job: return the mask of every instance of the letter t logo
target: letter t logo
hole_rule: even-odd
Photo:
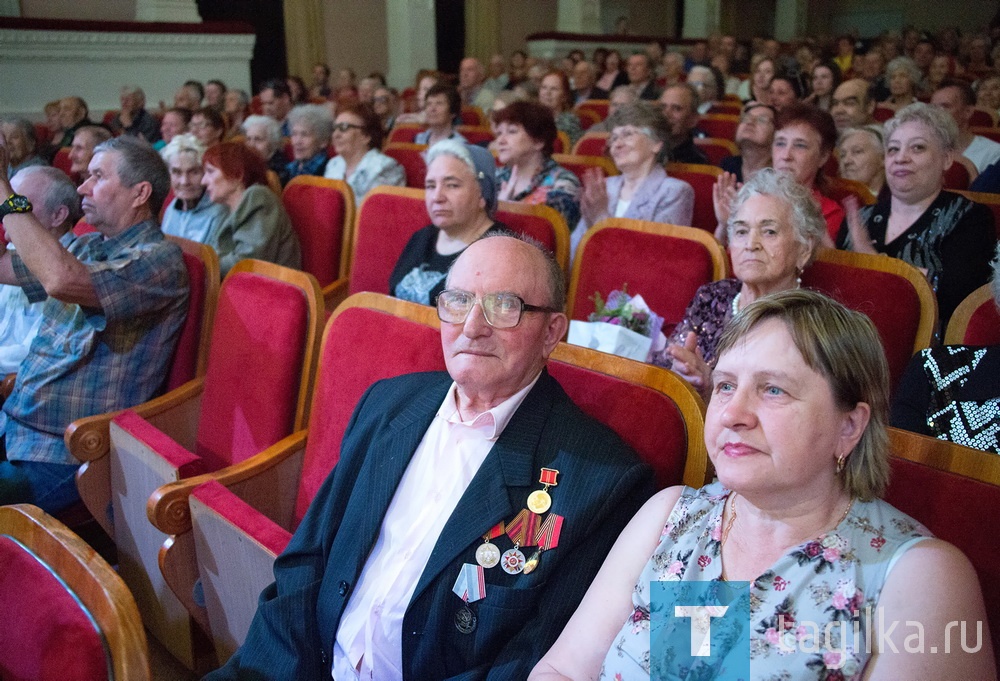
[[[698,657],[707,657],[711,655],[711,619],[724,616],[729,606],[678,606],[674,606],[674,613],[676,617],[691,618],[691,655]]]

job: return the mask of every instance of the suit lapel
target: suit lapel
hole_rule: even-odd
[[[526,502],[527,490],[538,477],[534,470],[535,454],[557,390],[554,379],[544,372],[516,412],[480,467],[442,531],[420,578],[411,600],[415,601],[423,591],[456,557],[501,520],[510,519]]]

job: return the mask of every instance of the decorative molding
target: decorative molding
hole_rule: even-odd
[[[153,58],[187,61],[242,58],[252,53],[255,36],[243,34],[204,34],[196,33],[180,34],[126,33],[22,30],[14,29],[0,29],[0,62],[24,62],[51,60],[61,61],[74,58],[90,62],[99,61],[119,62],[123,59],[136,58],[147,60]]]
[[[200,23],[201,19],[196,6],[195,0],[136,0],[136,20],[142,21]]]

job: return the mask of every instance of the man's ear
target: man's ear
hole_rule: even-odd
[[[131,188],[134,194],[134,198],[131,207],[138,208],[150,202],[152,192],[152,187],[150,182],[146,181],[140,181]]]

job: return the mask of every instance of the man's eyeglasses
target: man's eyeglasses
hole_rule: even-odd
[[[521,320],[523,312],[543,312],[552,313],[561,311],[550,307],[530,305],[514,293],[490,293],[479,297],[470,292],[456,289],[449,289],[441,292],[437,299],[437,308],[439,319],[444,322],[454,324],[463,324],[478,300],[481,304],[485,319],[490,326],[499,329],[515,328]]]
[[[340,122],[333,125],[334,130],[342,132],[346,132],[351,129],[363,130],[365,126],[344,122]]]
[[[763,115],[759,115],[743,114],[740,119],[740,123],[752,123],[763,126],[774,125],[774,121],[771,117]]]

